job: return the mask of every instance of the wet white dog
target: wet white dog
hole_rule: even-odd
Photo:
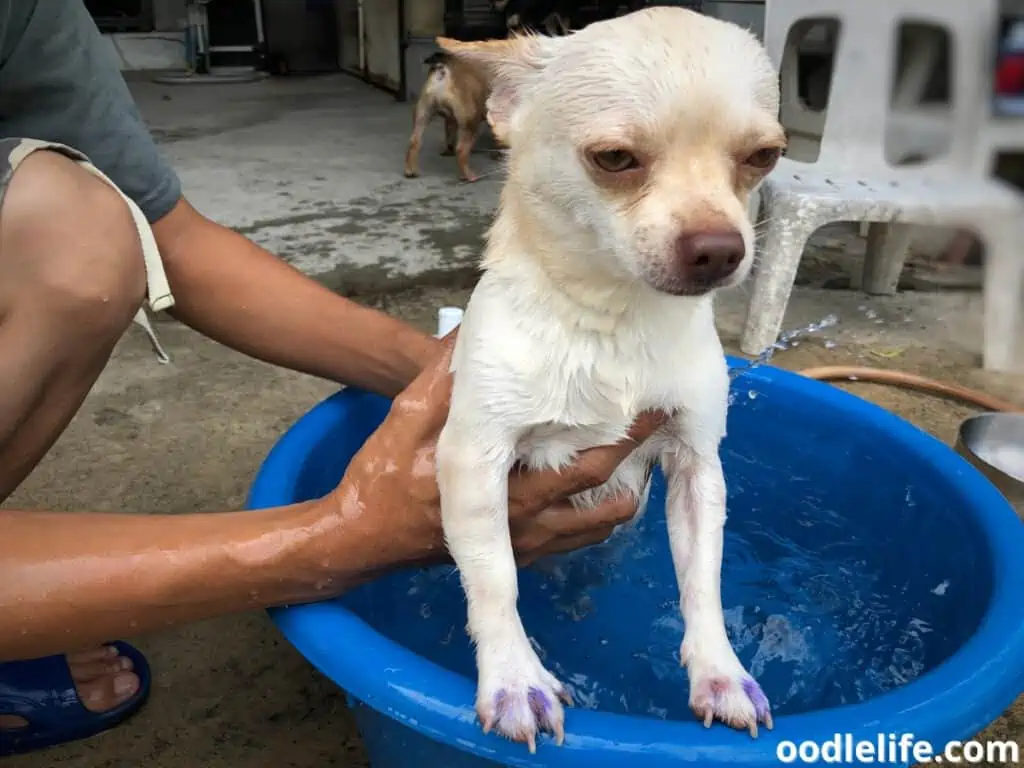
[[[528,36],[488,42],[437,41],[448,53],[487,66],[495,77],[487,114],[496,136],[508,146],[508,176],[483,259],[485,271],[467,307],[454,354],[451,411],[436,450],[444,529],[468,599],[468,629],[476,645],[478,673],[477,710],[483,727],[534,747],[539,730],[563,740],[565,688],[538,660],[517,611],[517,574],[507,522],[507,476],[516,461],[535,468],[566,466],[580,450],[621,440],[640,411],[660,408],[674,416],[626,460],[607,483],[573,500],[589,506],[613,494],[646,495],[650,467],[659,460],[668,481],[667,520],[685,630],[680,653],[691,683],[690,707],[709,726],[714,718],[756,735],[759,722],[771,726],[769,702],[738,659],[727,637],[719,593],[726,492],[718,446],[725,433],[729,377],[713,316],[713,292],[742,281],[751,267],[754,232],[748,216],[748,196],[774,165],[786,142],[778,113],[778,77],[759,41],[740,27],[679,8],[655,7],[591,25],[567,37]]]

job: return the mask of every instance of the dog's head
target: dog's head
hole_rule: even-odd
[[[786,142],[778,120],[779,94],[777,74],[759,40],[740,27],[680,8],[654,7],[591,25],[567,37],[522,36],[486,42],[437,41],[446,52],[488,66],[493,78],[487,116],[496,137],[510,149],[506,193],[515,197],[515,209],[546,237],[558,239],[560,258],[580,262],[561,267],[577,274],[598,274],[610,279],[642,281],[662,293],[694,297],[742,281],[751,267],[754,233],[748,214],[748,196],[775,164]]]

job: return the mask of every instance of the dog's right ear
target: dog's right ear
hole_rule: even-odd
[[[521,34],[504,39],[465,42],[439,36],[435,41],[441,49],[455,57],[474,64],[486,70],[491,78],[490,93],[487,100],[487,119],[498,142],[507,144],[507,138],[521,103],[521,95],[531,82],[554,57],[561,38],[527,34]]]

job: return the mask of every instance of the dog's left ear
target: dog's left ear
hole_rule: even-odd
[[[491,82],[491,87],[487,102],[487,118],[497,141],[507,144],[507,138],[521,103],[521,94],[554,57],[561,38],[525,34],[497,40],[464,42],[444,37],[436,38],[437,45],[447,53],[483,68],[488,72]]]

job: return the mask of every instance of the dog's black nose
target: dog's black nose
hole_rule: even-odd
[[[745,252],[745,245],[740,232],[726,230],[685,233],[676,240],[675,250],[682,278],[687,282],[699,285],[711,285],[725,279],[736,271],[743,259]]]

